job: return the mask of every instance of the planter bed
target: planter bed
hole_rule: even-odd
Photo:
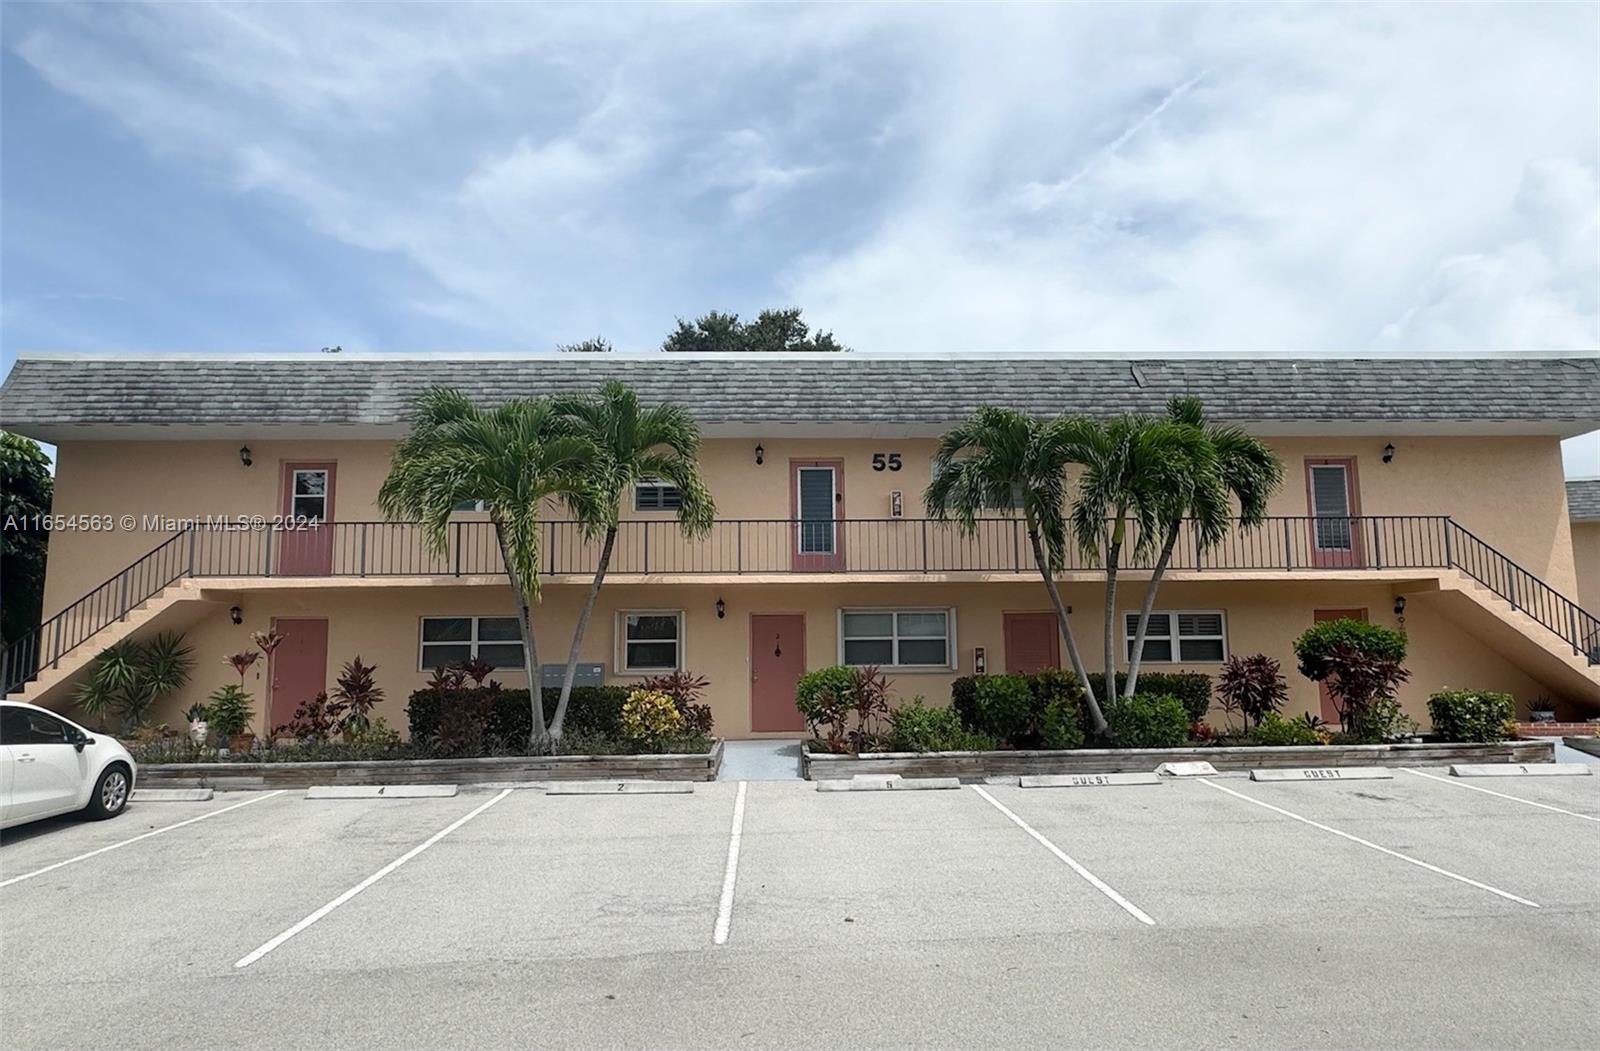
[[[1566,746],[1593,756],[1600,757],[1600,737],[1590,735],[1588,736],[1567,736],[1562,739]]]
[[[523,756],[472,758],[301,762],[220,762],[142,765],[137,776],[139,787],[210,787],[218,789],[293,788],[328,785],[418,784],[590,780],[715,781],[722,760],[723,744],[719,739],[707,753],[689,754],[585,756]]]
[[[1423,766],[1459,762],[1482,763],[1537,763],[1554,761],[1552,740],[1519,740],[1488,744],[1438,743],[1383,745],[1322,745],[1275,747],[1229,747],[1207,746],[1167,749],[1091,749],[1060,751],[1025,751],[835,754],[813,751],[807,742],[802,749],[804,776],[809,780],[849,778],[859,774],[899,774],[906,777],[954,776],[971,782],[995,775],[1148,772],[1165,762],[1204,760],[1220,771],[1270,767],[1335,766]]]

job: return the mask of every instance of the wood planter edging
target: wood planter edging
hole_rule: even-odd
[[[723,743],[719,738],[708,753],[604,756],[526,756],[447,759],[284,762],[230,762],[140,765],[135,779],[140,787],[210,787],[218,789],[302,788],[320,785],[431,784],[466,784],[494,782],[605,780],[715,781],[723,756]]]
[[[1600,757],[1600,736],[1567,736],[1562,738],[1563,743],[1569,747],[1593,756]]]
[[[1148,772],[1165,762],[1204,760],[1220,771],[1258,768],[1318,766],[1418,766],[1460,762],[1485,763],[1537,763],[1554,761],[1553,741],[1516,740],[1489,744],[1441,743],[1383,745],[1330,745],[1259,747],[1191,747],[1167,749],[1088,749],[1057,751],[1024,751],[836,754],[811,751],[808,742],[802,745],[803,776],[809,780],[849,778],[859,774],[899,774],[909,777],[959,777],[970,781],[997,775]]]

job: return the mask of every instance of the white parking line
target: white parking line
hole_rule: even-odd
[[[986,791],[983,787],[974,785],[973,790],[991,804],[1014,823],[1075,871],[1079,875],[1136,919],[1147,925],[1154,925],[1154,921],[1145,913],[1059,848]]]
[[[131,844],[226,813],[281,794],[285,790],[275,790],[186,820],[146,832],[142,834],[47,866],[41,869],[0,881],[0,888],[24,881]]]
[[[1201,783],[1245,801],[1408,863],[1523,905],[1534,908],[1540,907],[1537,903],[1415,858],[1323,824],[1231,789],[1208,779],[1202,779]]]
[[[738,787],[733,813],[724,879],[714,928],[713,943],[719,945],[726,943],[729,934],[742,838],[742,827],[745,811],[747,782],[741,781]]]
[[[512,790],[508,788],[444,828],[404,854],[271,939],[235,963],[235,968],[244,968],[254,963],[335,910],[403,865],[510,794]]]
[[[1454,779],[1426,773],[1415,769],[1405,768],[1406,772],[1461,788],[1475,791],[1546,810],[1594,822],[1600,823],[1600,817],[1579,813],[1550,805],[1514,796],[1467,783]]]

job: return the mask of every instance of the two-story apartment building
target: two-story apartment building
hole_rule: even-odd
[[[946,702],[953,677],[1064,665],[1061,642],[1019,522],[999,508],[974,537],[927,518],[921,503],[939,433],[984,402],[1046,414],[1160,412],[1172,394],[1200,395],[1211,417],[1237,423],[1270,441],[1287,468],[1266,524],[1201,553],[1183,541],[1159,598],[1146,667],[1215,672],[1228,654],[1267,653],[1285,664],[1292,711],[1330,712],[1316,687],[1293,672],[1292,639],[1316,620],[1348,614],[1403,627],[1411,641],[1405,707],[1426,726],[1425,697],[1443,686],[1505,689],[1527,704],[1548,697],[1569,717],[1600,715],[1600,562],[1563,484],[1560,439],[1600,428],[1600,357],[1519,355],[1363,358],[1022,355],[311,355],[247,357],[23,355],[0,391],[0,426],[57,446],[55,513],[78,523],[51,536],[44,627],[7,652],[6,690],[41,704],[67,706],[73,682],[96,652],[120,637],[183,630],[200,660],[191,685],[158,715],[167,721],[232,676],[222,657],[249,648],[250,633],[276,627],[288,640],[250,679],[262,729],[281,723],[355,655],[377,665],[389,722],[404,727],[404,700],[442,662],[478,655],[509,685],[525,685],[508,587],[485,516],[463,507],[446,553],[429,552],[410,524],[384,521],[375,501],[412,395],[427,384],[450,384],[483,401],[593,388],[608,377],[630,382],[647,402],[676,401],[697,416],[705,438],[701,467],[718,509],[708,538],[679,536],[671,487],[646,484],[634,493],[584,649],[585,674],[620,683],[675,667],[705,675],[719,733],[733,737],[798,733],[792,686],[801,671],[837,663],[882,665],[902,696]],[[535,621],[543,661],[563,660],[597,551],[553,507],[545,520],[544,593]],[[1098,665],[1104,592],[1099,571],[1078,559],[1060,578],[1085,658]],[[1125,571],[1119,628],[1142,599],[1147,572]],[[282,516],[316,521],[313,529],[275,525]]]

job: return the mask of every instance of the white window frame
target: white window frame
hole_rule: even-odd
[[[843,625],[846,614],[891,614],[893,635],[887,636],[854,636],[860,639],[889,639],[896,663],[899,657],[898,613],[943,613],[946,617],[946,640],[947,660],[943,665],[887,663],[876,666],[882,668],[890,668],[903,673],[912,673],[921,671],[942,672],[959,670],[957,639],[956,607],[912,606],[868,607],[839,607],[836,614],[837,664],[845,666],[862,667],[866,665],[847,665],[845,657],[846,638]],[[926,639],[932,636],[908,636],[913,639]]]
[[[332,479],[332,471],[326,467],[296,468],[291,471],[290,486],[290,514],[297,522],[302,519],[296,512],[296,507],[300,499],[319,499],[323,502],[321,514],[315,518],[306,517],[304,521],[320,523],[328,521],[329,490]],[[323,492],[319,494],[298,494],[298,479],[303,475],[314,475],[319,474],[324,477]]]
[[[464,644],[469,647],[469,660],[477,659],[480,644],[497,645],[521,645],[520,634],[517,640],[481,640],[479,636],[479,621],[486,619],[503,619],[516,620],[516,614],[492,614],[482,615],[460,614],[435,614],[418,617],[418,671],[431,672],[439,667],[439,663],[429,663],[425,658],[426,646],[459,646]],[[424,642],[424,627],[427,620],[467,620],[470,624],[469,636],[467,640]],[[525,668],[497,667],[495,671],[526,672]]]
[[[686,617],[683,609],[620,609],[615,612],[613,668],[616,675],[655,675],[680,670],[686,667]],[[677,622],[677,661],[674,667],[632,667],[627,660],[628,644],[626,625],[628,616],[673,616]],[[642,641],[660,642],[666,640],[638,640]]]
[[[462,514],[469,513],[484,513],[486,509],[485,501],[481,500],[470,501],[473,506],[467,507],[457,506],[453,508],[452,513]],[[460,503],[465,503],[468,501],[463,501]]]
[[[679,495],[679,504],[681,508],[682,494],[678,487],[669,482],[655,478],[637,480],[634,485],[634,509],[635,513],[652,514],[676,514],[680,508],[663,506],[653,507],[641,507],[639,500],[641,490],[648,490],[653,489],[678,491]]]
[[[1140,664],[1219,664],[1225,662],[1231,652],[1228,639],[1228,619],[1226,611],[1221,609],[1152,609],[1151,614],[1152,621],[1158,614],[1169,617],[1170,634],[1147,633],[1145,641],[1147,645],[1151,640],[1165,640],[1170,643],[1172,656],[1168,661],[1145,657]],[[1179,630],[1179,617],[1185,615],[1215,615],[1221,619],[1221,635],[1180,635]],[[1220,640],[1222,644],[1222,657],[1216,660],[1202,659],[1185,659],[1182,654],[1181,642],[1186,639],[1192,641],[1209,641]],[[1138,614],[1136,611],[1123,611],[1124,636],[1123,659],[1127,661],[1131,659]]]
[[[795,553],[801,557],[816,558],[834,558],[838,557],[840,520],[837,515],[842,484],[841,465],[833,463],[809,463],[794,467]],[[831,477],[829,532],[829,545],[827,551],[809,551],[805,549],[807,537],[807,526],[819,524],[821,519],[805,519],[803,515],[802,478],[806,471],[828,471]]]

